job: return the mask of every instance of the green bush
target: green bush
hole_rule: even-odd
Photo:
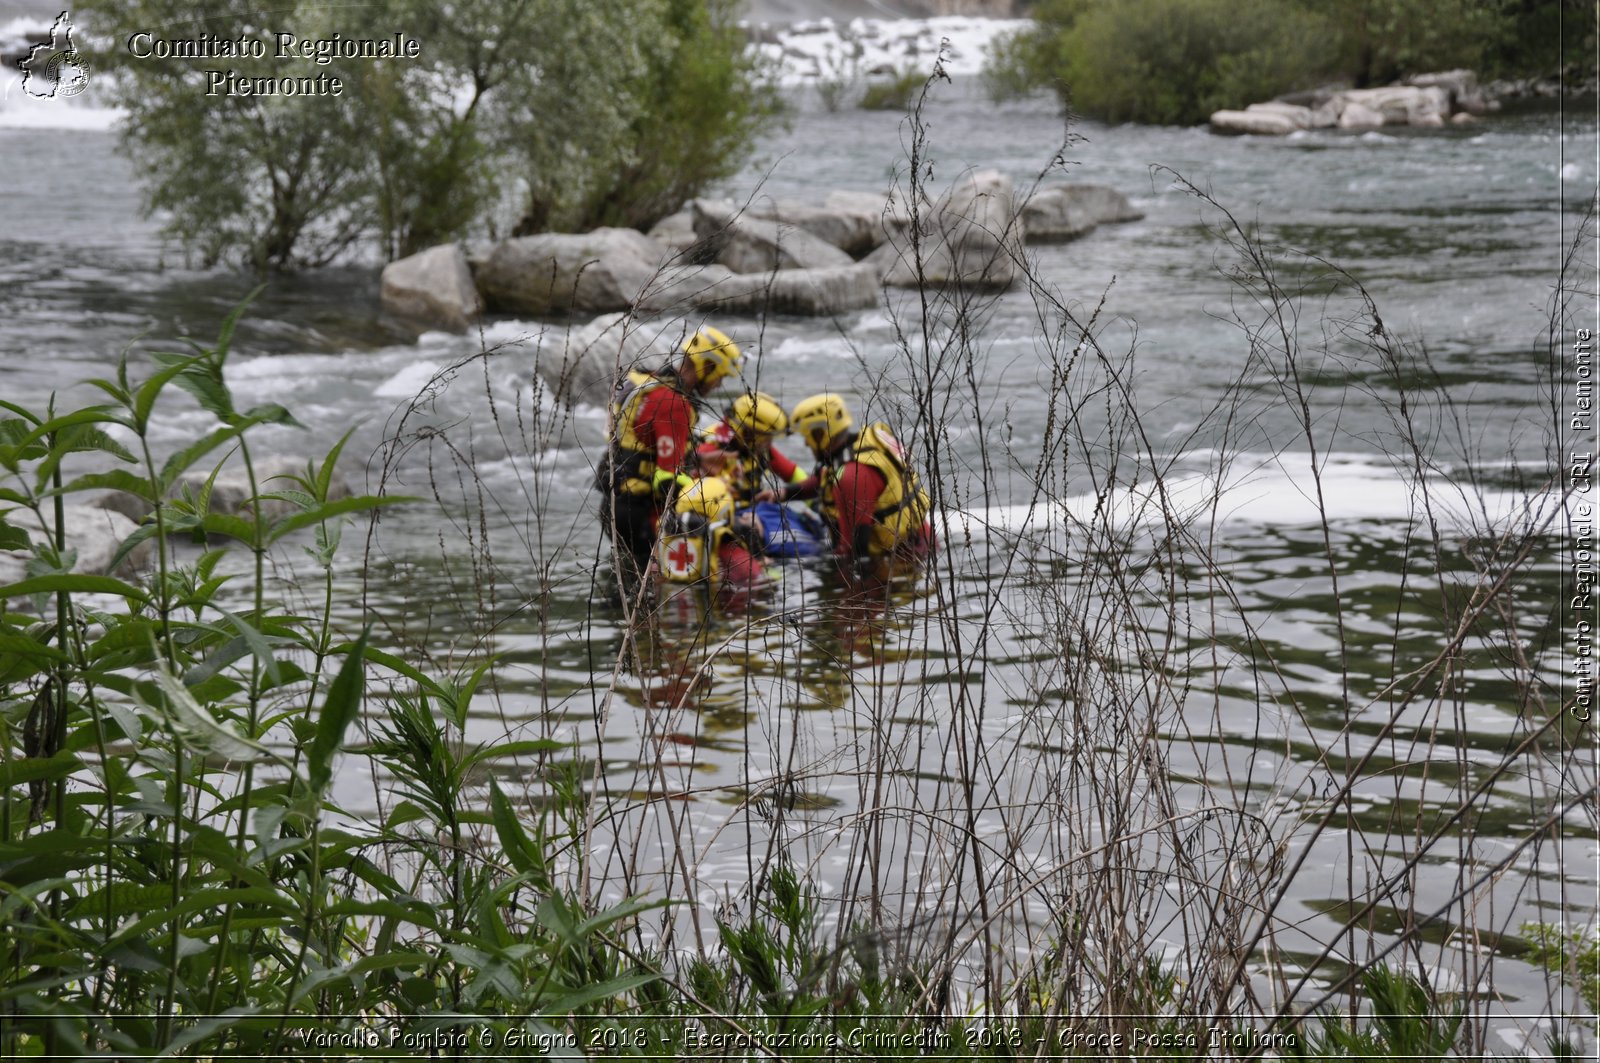
[[[911,67],[894,73],[883,79],[869,82],[859,103],[860,108],[866,110],[908,110],[925,80],[924,75]]]
[[[563,745],[546,740],[473,745],[463,735],[470,703],[489,666],[435,678],[335,624],[333,576],[345,518],[402,499],[332,496],[333,471],[344,443],[296,476],[256,482],[250,435],[259,424],[295,425],[281,406],[239,407],[223,378],[234,322],[230,318],[216,343],[190,354],[157,354],[149,377],[136,380],[125,361],[112,378],[91,381],[108,401],[59,414],[0,400],[0,549],[26,551],[26,577],[0,587],[0,915],[6,960],[0,974],[0,1057],[348,1057],[350,1047],[382,1046],[387,1030],[459,1039],[467,1029],[581,1037],[662,975],[618,937],[651,904],[629,901],[602,910],[583,904],[555,866],[573,850],[581,787],[561,785]],[[111,488],[142,501],[149,514],[118,553],[153,547],[151,572],[108,576],[75,571],[63,500]],[[354,821],[331,803],[331,785],[340,757],[368,757],[400,798],[369,820]],[[188,393],[215,422],[196,442],[158,459],[148,442],[152,417],[174,385]],[[210,487],[177,489],[185,472],[208,469],[218,453],[243,464],[252,495],[237,512],[212,508]],[[323,585],[294,588],[321,607],[291,608],[278,600],[268,556],[287,548],[309,552]],[[552,799],[539,812],[473,780],[511,757],[546,780]],[[242,552],[242,564],[223,565],[228,548]],[[63,462],[100,471],[64,474]]]
[[[1320,52],[1329,30],[1323,19],[1285,0],[1137,0],[1111,5],[1086,6],[1079,0],[1042,4],[1036,12],[1037,29],[1005,44],[993,58],[987,81],[993,91],[1014,91],[1022,85],[1049,85],[1076,112],[1108,121],[1183,125],[1203,121],[1214,110],[1239,107],[1321,81],[1329,58]]]

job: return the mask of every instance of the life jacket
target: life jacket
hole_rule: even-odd
[[[817,473],[820,482],[819,509],[831,527],[837,530],[839,525],[835,486],[839,468],[853,460],[880,473],[885,478],[885,487],[878,500],[868,538],[868,554],[875,557],[886,555],[918,533],[925,523],[932,503],[907,460],[904,449],[885,424],[876,421],[861,431],[840,461],[820,468]]]
[[[630,495],[649,496],[653,491],[653,480],[656,470],[654,446],[642,441],[636,431],[639,414],[648,395],[660,388],[674,388],[667,379],[644,371],[630,370],[621,381],[614,392],[609,405],[609,437],[611,441],[607,461],[597,478],[597,484],[602,491]]]
[[[663,522],[663,529],[657,544],[656,560],[662,577],[668,583],[685,584],[708,581],[714,585],[720,578],[719,552],[733,532],[726,521],[682,531],[672,530],[678,526],[670,518]]]

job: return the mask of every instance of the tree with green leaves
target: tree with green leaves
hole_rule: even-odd
[[[322,266],[357,247],[373,246],[390,259],[475,232],[582,231],[602,224],[648,226],[741,165],[743,148],[776,113],[774,94],[732,24],[732,0],[461,0],[379,0],[371,5],[331,6],[300,0],[266,15],[246,1],[142,0],[113,6],[107,1],[86,19],[96,35],[117,42],[96,64],[117,70],[127,150],[146,184],[147,206],[166,218],[166,230],[205,266],[226,261],[262,271]],[[283,31],[304,39],[389,39],[398,31],[420,42],[416,58],[332,59],[276,56],[273,33]],[[140,30],[162,37],[262,40],[266,55],[209,59],[137,58],[124,44]],[[338,95],[208,94],[205,69],[228,68],[240,79],[337,76]]]

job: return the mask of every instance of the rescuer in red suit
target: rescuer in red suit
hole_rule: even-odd
[[[690,451],[691,434],[696,419],[693,398],[709,394],[740,367],[743,357],[738,347],[721,331],[706,326],[689,338],[677,365],[653,373],[635,369],[626,372],[616,386],[610,406],[609,430],[610,448],[595,481],[602,495],[601,528],[614,542],[624,589],[635,586],[650,562],[661,509],[673,491],[692,482],[681,470]]]

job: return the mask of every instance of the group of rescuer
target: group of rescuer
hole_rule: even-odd
[[[709,582],[749,587],[765,578],[762,557],[769,545],[756,511],[761,503],[809,502],[822,525],[834,560],[848,573],[862,563],[924,559],[933,549],[929,502],[905,451],[885,423],[857,427],[845,400],[833,393],[812,394],[787,412],[772,396],[752,390],[736,395],[712,430],[696,434],[698,402],[741,372],[742,354],[734,342],[716,328],[703,327],[685,342],[680,357],[657,370],[629,369],[620,379],[610,402],[609,449],[595,482],[602,496],[601,526],[614,542],[622,587],[630,588],[653,570],[666,582]],[[814,468],[807,473],[773,444],[786,433],[800,436],[812,454]]]

